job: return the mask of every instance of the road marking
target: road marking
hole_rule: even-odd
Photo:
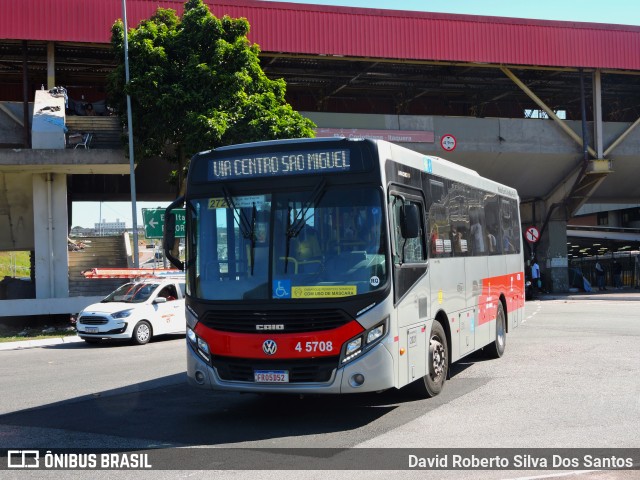
[[[522,322],[523,324],[527,322],[525,321],[532,319],[541,309],[542,305],[540,301],[537,301],[537,305],[536,310],[525,318]]]

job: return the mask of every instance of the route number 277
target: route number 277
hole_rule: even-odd
[[[299,352],[313,353],[314,352],[329,352],[333,351],[333,345],[332,341],[308,341],[306,342],[298,342],[295,347],[295,350]]]

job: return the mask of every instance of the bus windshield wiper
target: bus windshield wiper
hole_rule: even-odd
[[[325,188],[326,182],[323,177],[316,186],[306,202],[303,208],[297,212],[295,218],[291,222],[291,212],[292,208],[288,206],[287,217],[286,234],[287,238],[286,242],[285,259],[284,273],[287,273],[288,262],[290,250],[290,239],[299,235],[307,220],[307,213],[312,206],[317,204],[325,193]]]
[[[234,213],[233,217],[239,229],[242,236],[250,241],[250,252],[251,274],[252,276],[254,272],[254,262],[255,240],[255,225],[257,213],[255,202],[253,202],[252,211],[252,217],[251,221],[248,220],[243,210],[237,208],[233,200],[233,198],[226,186],[222,186],[223,195],[228,207],[231,207]],[[238,218],[236,218],[235,211],[238,210],[239,212]]]
[[[292,223],[287,230],[287,236],[290,238],[298,236],[308,220],[307,215],[309,209],[320,201],[326,190],[326,181],[323,177],[320,182],[316,186],[304,206],[296,215]]]

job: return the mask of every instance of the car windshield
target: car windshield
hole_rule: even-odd
[[[382,193],[374,187],[350,188],[327,188],[321,183],[311,190],[305,191],[219,198],[205,198],[191,201],[189,211],[192,226],[189,265],[195,268],[195,294],[198,298],[213,300],[268,299],[283,301],[290,299],[317,299],[343,297],[364,294],[383,287],[387,280],[386,244],[381,211]]]
[[[128,283],[123,285],[102,300],[102,303],[118,302],[131,303],[142,303],[148,300],[149,298],[159,285],[158,283]]]

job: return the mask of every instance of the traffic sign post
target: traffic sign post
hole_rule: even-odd
[[[527,228],[525,232],[525,236],[526,240],[530,243],[535,243],[539,241],[540,235],[539,230],[534,226],[530,226],[532,227]]]
[[[144,227],[146,239],[159,239],[163,238],[164,218],[165,212],[165,208],[160,208],[156,209],[142,209]],[[186,234],[185,232],[186,214],[185,209],[174,209],[173,212],[176,216],[175,235],[176,238],[185,238]]]

